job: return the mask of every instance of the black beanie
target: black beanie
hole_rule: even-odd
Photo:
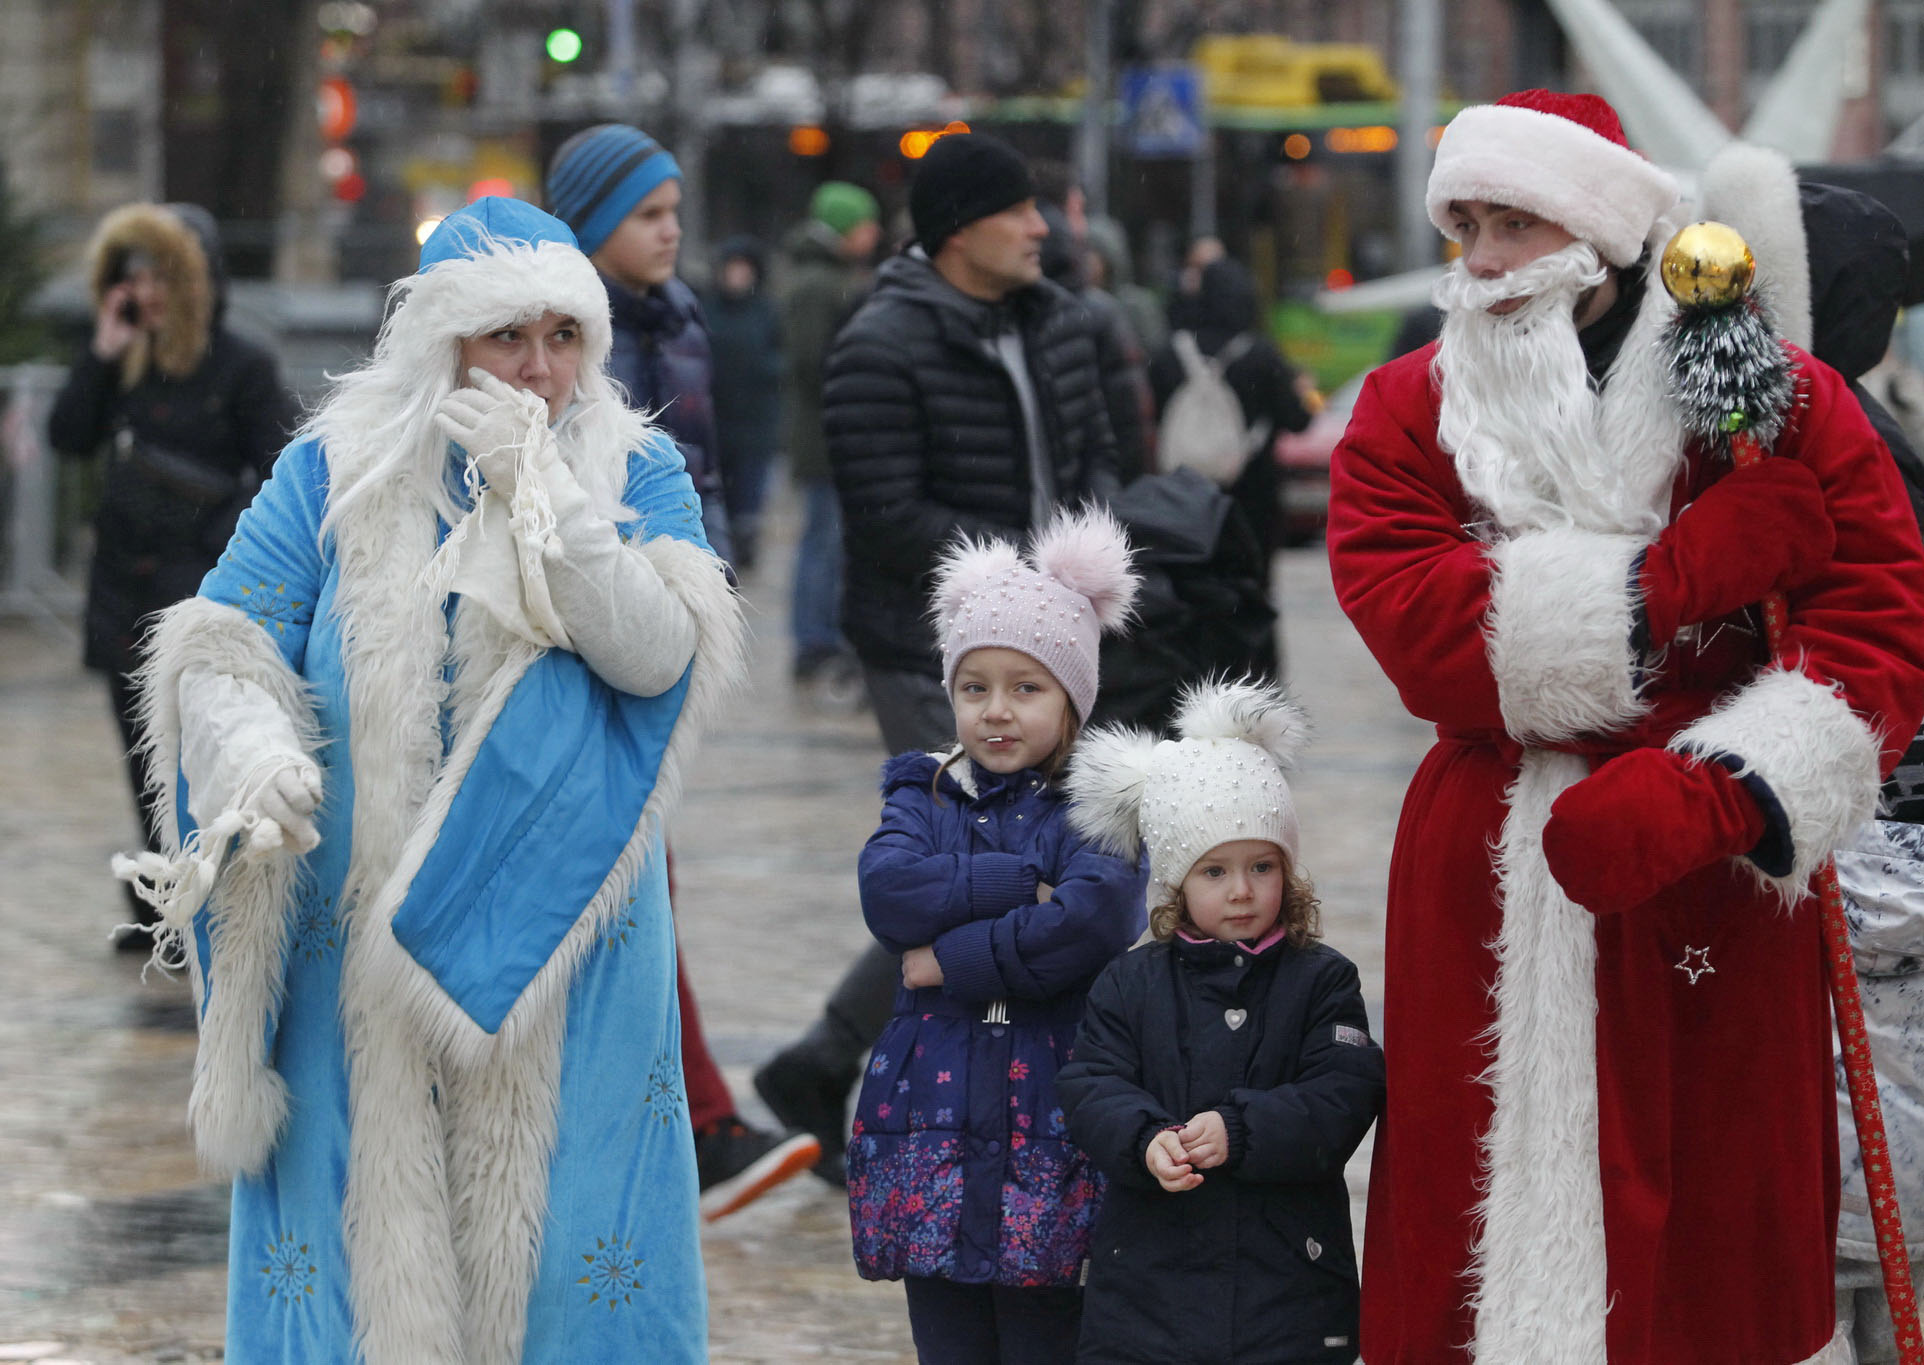
[[[949,237],[969,224],[1037,196],[1032,174],[1023,159],[1007,144],[986,134],[949,134],[937,139],[920,160],[910,190],[910,212],[917,241],[932,257]]]

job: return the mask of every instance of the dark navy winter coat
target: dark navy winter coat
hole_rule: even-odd
[[[725,560],[733,558],[723,494],[713,395],[713,363],[709,337],[695,293],[677,277],[636,294],[605,275],[601,276],[611,305],[612,341],[608,364],[611,375],[628,390],[631,405],[647,413],[673,437],[702,502],[704,532],[716,553]]]
[[[1139,948],[1109,966],[1091,990],[1073,1058],[1057,1078],[1072,1137],[1110,1180],[1092,1242],[1079,1360],[1208,1365],[1348,1364],[1357,1358],[1358,1281],[1343,1168],[1378,1113],[1384,1094],[1383,1056],[1371,1037],[1354,965],[1327,945],[1295,949],[1280,939],[1262,948],[1180,939]],[[1191,1191],[1161,1191],[1142,1160],[1155,1133],[1213,1107],[1224,1116],[1231,1156]]]
[[[892,952],[932,944],[945,976],[941,988],[899,991],[896,1013],[871,1052],[848,1153],[849,1193],[857,1268],[865,1278],[938,1277],[964,1283],[1040,1286],[1074,1284],[1085,1255],[1103,1181],[1069,1140],[1053,1082],[1070,1049],[1089,983],[1142,931],[1145,875],[1140,867],[1096,850],[1069,827],[1063,795],[1033,770],[1000,777],[961,759],[936,780],[937,756],[906,753],[884,765],[884,817],[859,860],[863,911],[872,933]],[[1039,883],[1054,888],[1048,900],[1036,901]]]

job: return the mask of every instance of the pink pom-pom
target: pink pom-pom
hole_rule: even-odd
[[[957,613],[969,598],[993,585],[997,580],[1022,567],[1021,559],[1014,545],[998,540],[974,541],[962,536],[945,551],[935,566],[932,599],[932,613],[939,634],[945,634],[952,628]]]
[[[1102,629],[1116,631],[1129,621],[1141,580],[1132,568],[1130,547],[1125,532],[1108,509],[1096,506],[1061,513],[1036,539],[1030,557],[1037,569],[1088,600]]]

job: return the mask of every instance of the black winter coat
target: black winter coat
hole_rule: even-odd
[[[1281,940],[1258,952],[1239,944],[1177,940],[1138,948],[1110,965],[1092,987],[1072,1059],[1057,1076],[1072,1138],[1111,1180],[1092,1242],[1079,1360],[1164,1365],[1282,1365],[1353,1362],[1357,1355],[1359,1290],[1343,1167],[1377,1116],[1384,1094],[1383,1056],[1371,1037],[1354,964],[1326,945],[1295,950]],[[1154,1135],[1211,1107],[1223,1114],[1230,1141],[1230,1159],[1189,1192],[1166,1194],[1148,1173],[1142,1157]]]
[[[1013,380],[994,352],[992,339],[1008,320],[1019,327],[1062,505],[1109,498],[1116,491],[1115,458],[1092,322],[1074,298],[1046,279],[994,305],[966,297],[941,278],[925,257],[904,254],[882,265],[875,289],[838,335],[825,372],[823,414],[830,463],[844,513],[846,551],[843,629],[865,665],[940,675],[933,634],[927,620],[929,576],[939,553],[956,535],[1019,537],[1029,528],[1031,484],[1022,413]]]
[[[85,348],[69,373],[48,418],[52,446],[69,455],[88,455],[107,442],[110,450],[101,501],[85,617],[85,664],[117,673],[132,670],[143,618],[196,592],[299,416],[296,404],[280,383],[276,361],[264,348],[216,325],[203,362],[186,377],[173,380],[152,369],[130,389],[121,389],[119,364],[101,361]],[[142,474],[149,466],[130,459],[125,442],[134,438],[209,476],[208,487],[231,481],[228,496],[184,492],[185,484]]]

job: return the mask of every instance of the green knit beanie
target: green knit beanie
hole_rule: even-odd
[[[859,186],[845,181],[826,181],[816,189],[810,203],[810,216],[840,234],[845,234],[857,225],[879,219],[879,205],[874,196]]]

